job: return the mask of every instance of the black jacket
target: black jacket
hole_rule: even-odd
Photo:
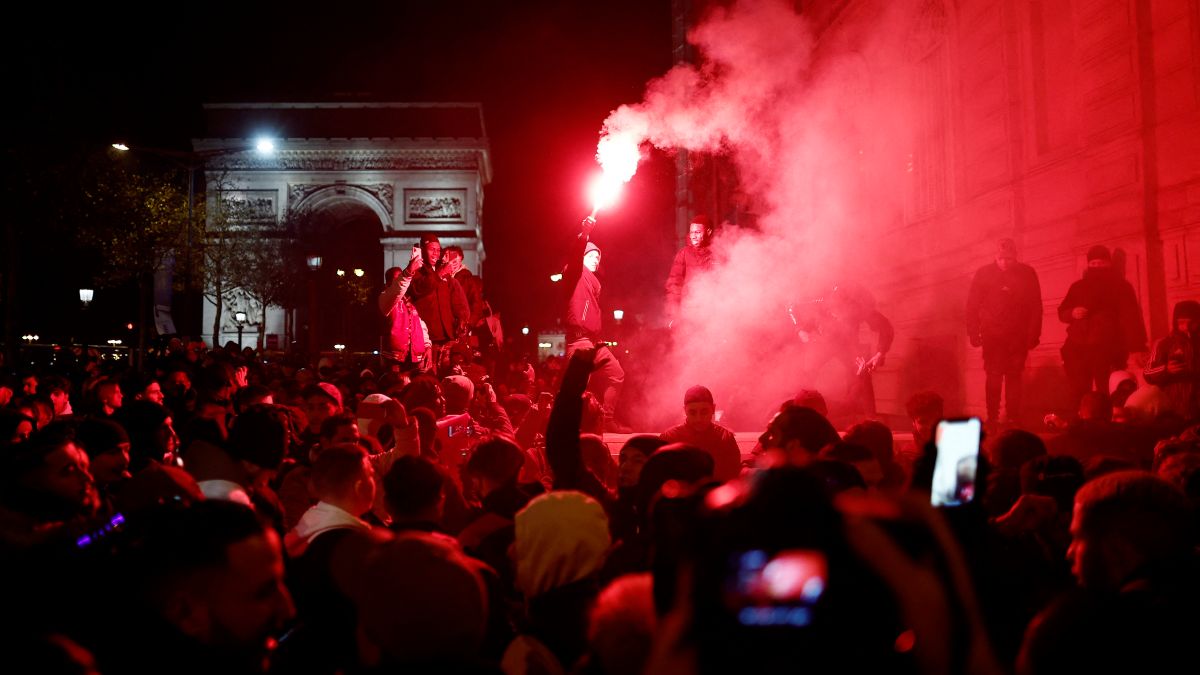
[[[437,343],[443,342],[456,338],[466,327],[471,314],[466,296],[458,282],[448,275],[443,276],[426,264],[416,272],[408,289],[408,295],[416,307],[421,318],[426,323],[431,341]]]
[[[1123,364],[1129,353],[1146,351],[1147,337],[1137,297],[1131,285],[1113,270],[1093,270],[1089,269],[1082,278],[1072,284],[1058,309],[1060,320],[1068,324],[1066,341],[1063,347],[1064,358],[1085,354],[1111,357],[1114,363]],[[1083,319],[1074,319],[1071,312],[1078,307],[1086,308],[1089,314]]]
[[[571,253],[564,271],[565,287],[572,290],[567,306],[567,341],[571,342],[583,338],[598,340],[601,327],[601,311],[600,303],[601,283],[596,275],[582,266],[582,262],[588,241],[587,237],[581,234],[572,247]]]
[[[968,295],[966,307],[966,320],[969,337],[989,342],[997,339],[1031,348],[1039,343],[1042,322],[1043,308],[1039,281],[1036,273],[1030,266],[1016,262],[1005,272],[993,263],[980,268],[975,274]]]

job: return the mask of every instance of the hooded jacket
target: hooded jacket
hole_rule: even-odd
[[[1064,358],[1088,355],[1111,358],[1115,364],[1123,364],[1130,352],[1145,351],[1147,337],[1136,295],[1130,283],[1111,269],[1088,269],[1082,278],[1072,284],[1058,309],[1060,320],[1068,324],[1066,340],[1062,349]],[[1071,313],[1078,307],[1086,308],[1089,312],[1085,318],[1075,319]]]
[[[602,325],[600,301],[601,283],[597,275],[583,267],[582,262],[590,240],[585,236],[580,235],[572,248],[572,254],[564,271],[564,279],[567,283],[566,287],[572,289],[567,308],[567,333],[566,338],[568,343],[581,339],[598,340]]]

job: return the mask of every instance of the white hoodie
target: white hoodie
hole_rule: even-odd
[[[321,501],[307,510],[293,529],[287,533],[284,543],[290,557],[294,558],[302,555],[312,541],[319,535],[330,530],[348,528],[353,529],[370,530],[370,524],[337,506]]]

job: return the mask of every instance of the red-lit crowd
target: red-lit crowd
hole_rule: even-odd
[[[933,391],[913,392],[907,403],[912,442],[873,417],[873,393],[841,432],[828,420],[836,397],[805,388],[779,405],[749,453],[716,418],[717,397],[701,383],[678,392],[679,424],[654,435],[611,435],[623,370],[599,335],[600,254],[585,220],[569,281],[568,356],[539,363],[498,358],[498,343],[468,341],[491,312],[475,312],[458,252],[427,237],[405,268],[389,269],[378,309],[388,320],[382,357],[369,364],[345,357],[308,364],[237,348],[174,341],[142,370],[120,372],[85,353],[68,369],[0,374],[0,562],[4,591],[1,663],[5,672],[136,673],[710,673],[743,672],[1038,673],[1175,670],[1192,661],[1190,639],[1200,632],[1200,510],[1200,303],[1177,304],[1170,334],[1153,344],[1141,379],[1119,367],[1146,339],[1121,284],[1108,273],[1108,250],[1088,251],[1090,275],[1068,292],[1059,316],[1071,326],[1064,361],[1080,396],[1077,416],[1050,419],[1039,436],[1016,420],[1026,352],[1038,343],[1041,306],[1035,278],[1016,263],[1012,241],[1001,241],[996,264],[978,272],[968,304],[968,333],[985,352],[989,426],[962,505],[932,508],[938,421],[962,416]],[[857,365],[865,384],[891,343],[891,327],[880,314],[878,347]],[[872,323],[844,299],[831,303],[829,325]],[[1002,389],[1008,424],[998,424]],[[700,222],[690,246],[706,241]]]

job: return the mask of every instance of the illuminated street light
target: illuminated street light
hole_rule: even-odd
[[[263,155],[270,155],[274,153],[275,149],[274,141],[269,138],[263,137],[257,140],[255,147],[258,152]]]
[[[335,274],[339,277],[344,277],[346,273],[344,269],[337,269]]]
[[[365,273],[363,269],[359,268],[355,268],[352,273],[357,277],[363,277]]]
[[[527,335],[531,332],[528,326],[524,326],[523,328],[522,326],[521,332],[523,335]]]
[[[334,343],[333,348],[340,353],[344,351],[347,347],[343,344],[335,344]]]
[[[81,288],[79,291],[79,298],[84,307],[87,307],[94,298],[94,289]]]
[[[613,310],[613,316],[614,320],[619,321],[623,319],[624,315],[624,311],[620,309]]]
[[[561,273],[556,273],[551,275],[550,276],[550,280],[556,283],[562,280],[563,276]]]
[[[108,345],[115,347],[120,345],[124,342],[123,341],[119,339],[111,339],[107,340]]]
[[[247,319],[247,314],[243,311],[236,311],[234,315],[235,321],[237,322],[238,340],[238,348],[241,349],[243,345],[242,342],[244,326]]]
[[[111,147],[117,150],[122,152],[126,152],[129,150],[129,146],[125,144],[120,142],[112,143]]]

